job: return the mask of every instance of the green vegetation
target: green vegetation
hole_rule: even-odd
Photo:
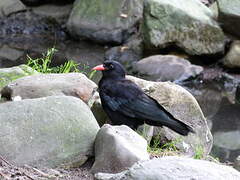
[[[171,155],[175,155],[179,154],[179,151],[177,147],[176,148],[176,144],[180,142],[180,139],[178,139],[164,143],[165,144],[161,144],[160,140],[160,136],[158,135],[159,136],[155,137],[151,144],[151,145],[148,146],[148,151],[151,155],[156,156],[162,156]]]
[[[83,65],[83,67],[80,71],[80,64],[77,64],[75,61],[71,60],[66,61],[65,63],[59,66],[51,67],[51,63],[53,59],[54,53],[58,51],[54,48],[51,48],[47,50],[47,51],[43,56],[39,58],[33,59],[29,56],[27,56],[27,65],[29,66],[38,72],[43,73],[65,73],[76,72],[80,72],[85,74],[91,79],[94,75],[96,71],[93,71],[89,72],[89,68],[87,65]]]
[[[194,160],[195,159],[203,159],[204,155],[204,150],[202,146],[200,145],[198,145],[195,150]]]
[[[19,65],[21,66],[9,68],[5,68],[1,69],[0,74],[0,89],[7,85],[8,83],[17,79],[28,75],[32,75],[37,73],[37,72],[32,70],[32,68],[27,67],[29,66],[23,65]]]
[[[155,157],[170,156],[174,156],[179,155],[181,154],[178,148],[177,149],[177,144],[182,141],[180,138],[175,140],[164,143],[164,144],[160,142],[160,137],[158,134],[151,142],[149,146],[148,144],[148,151],[151,156]],[[203,159],[215,162],[219,162],[219,159],[209,155],[207,157],[204,157],[204,149],[202,145],[198,145],[195,149],[195,154],[193,158],[196,159]]]
[[[178,138],[174,140],[166,142],[161,142],[161,138],[160,135],[156,135],[158,136],[153,137],[150,143],[147,148],[148,153],[152,156],[154,157],[171,156],[181,155],[181,153],[177,146],[182,140],[181,138]],[[193,157],[195,159],[204,159],[204,149],[202,145],[198,145],[195,149],[195,153]],[[146,139],[147,139],[146,131],[147,132],[144,125],[144,127],[142,131],[138,131],[138,135],[139,134]],[[211,157],[211,159],[217,160],[216,158]]]

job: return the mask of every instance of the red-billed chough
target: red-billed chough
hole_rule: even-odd
[[[124,124],[130,127],[135,130],[138,126],[143,124],[144,122],[150,125],[157,126],[166,126],[180,134],[186,136],[190,132],[194,132],[192,128],[184,123],[180,121],[175,118],[166,110],[154,99],[144,93],[136,84],[131,81],[126,79],[125,76],[126,73],[124,67],[119,63],[115,61],[105,61],[102,65],[98,65],[92,69],[95,70],[102,71],[103,76],[99,83],[99,92],[103,108],[109,117],[111,121],[114,125],[120,125]]]

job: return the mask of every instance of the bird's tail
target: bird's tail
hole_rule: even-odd
[[[172,119],[165,124],[162,125],[164,125],[180,134],[184,136],[187,136],[189,132],[194,133],[195,133],[193,129],[193,128],[182,122],[177,119],[173,118],[175,119]]]
[[[149,96],[147,97],[151,98],[154,101],[160,110],[153,114],[146,122],[151,125],[158,126],[165,126],[180,134],[184,136],[187,136],[189,132],[195,133],[192,127],[191,127],[177,119],[162,106],[154,99]]]
[[[145,121],[147,124],[155,126],[165,126],[180,134],[184,136],[187,136],[189,132],[194,133],[195,133],[195,132],[192,127],[189,126],[177,119],[172,116],[171,117],[167,117],[169,118],[165,121]]]

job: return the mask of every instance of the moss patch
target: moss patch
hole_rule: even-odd
[[[38,73],[31,68],[25,65],[21,65],[19,66],[10,68],[6,68],[0,69],[0,89],[5,86],[12,81],[13,81],[19,78],[30,75],[32,75]]]

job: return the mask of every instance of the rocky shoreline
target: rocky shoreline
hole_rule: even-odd
[[[240,99],[239,69],[240,65],[240,35],[238,31],[240,2],[221,0],[212,1],[204,0],[146,0],[119,1],[105,0],[68,0],[59,2],[52,0],[39,1],[35,0],[1,0],[0,5],[0,22],[1,26],[0,35],[0,88],[1,92],[0,115],[0,179],[18,178],[33,179],[40,177],[66,179],[70,178],[93,179],[103,180],[120,179],[142,179],[156,176],[163,179],[175,179],[179,177],[193,178],[205,174],[200,179],[212,178],[225,179],[240,179],[240,173],[232,168],[213,162],[206,161],[213,145],[213,141],[217,141],[219,148],[214,151],[219,151],[224,146],[220,138],[238,136],[240,126],[236,124],[236,131],[230,131],[225,134],[216,131],[212,136],[211,130],[219,129],[209,121],[213,113],[217,117],[224,116],[215,108],[226,102],[232,104],[230,108],[233,112],[238,108]],[[154,98],[176,117],[189,124],[197,131],[184,138],[165,127],[161,128],[145,126],[139,129],[138,134],[125,126],[114,126],[108,125],[109,121],[102,109],[97,90],[97,85],[82,73],[54,74],[41,74],[25,65],[20,65],[26,63],[26,55],[36,57],[48,48],[56,45],[59,50],[53,65],[63,64],[68,59],[73,59],[81,63],[85,63],[92,67],[105,59],[116,60],[122,63],[133,76],[127,77],[138,84],[146,93]],[[178,149],[178,156],[157,158],[150,158],[148,147],[155,137],[161,142],[179,142],[173,145]],[[218,82],[218,86],[214,87],[212,91],[199,90],[204,83]],[[201,108],[198,103],[204,100],[202,96],[207,96],[213,103]],[[238,143],[228,143],[237,155],[239,148]],[[201,160],[192,159],[197,155],[201,156]],[[211,110],[211,114],[206,114],[207,110]],[[193,85],[196,90],[191,92]],[[68,171],[65,167],[71,167]],[[221,93],[217,94],[219,89]]]

